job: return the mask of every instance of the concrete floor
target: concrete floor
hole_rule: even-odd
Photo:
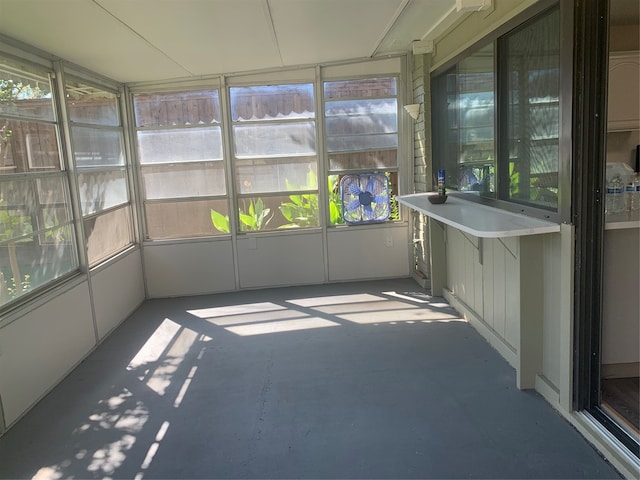
[[[263,290],[146,302],[66,379],[0,439],[0,477],[5,478],[517,478],[620,478],[616,471],[535,392],[515,389],[515,372],[481,336],[439,298],[432,298],[410,279]]]

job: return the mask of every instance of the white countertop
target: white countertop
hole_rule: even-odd
[[[438,205],[431,204],[427,197],[437,193],[420,193],[418,194],[403,195],[396,197],[399,203],[453,227],[477,237],[488,238],[496,238],[531,235],[560,232],[560,224],[503,210],[462,199],[455,196],[449,195],[445,203]]]

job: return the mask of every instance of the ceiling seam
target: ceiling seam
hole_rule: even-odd
[[[268,21],[269,28],[269,32],[272,38],[275,47],[279,57],[281,66],[285,65],[279,43],[272,14],[269,0],[263,0],[263,7],[266,17]]]
[[[191,70],[174,59],[169,55],[139,33],[132,27],[120,19],[114,14],[112,13],[105,7],[99,3],[99,0],[91,0],[94,4],[117,22],[122,25],[126,28],[137,37],[141,39],[144,43],[152,49],[159,53],[171,62],[182,69],[190,75],[195,75]]]
[[[378,39],[373,50],[369,56],[373,58],[381,46],[386,37],[397,22],[399,18],[406,9],[409,4],[413,2],[413,0],[402,0],[402,2],[396,10],[393,16],[390,21],[387,25]]]

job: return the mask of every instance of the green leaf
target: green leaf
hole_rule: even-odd
[[[296,205],[301,206],[303,206],[303,196],[301,195],[290,195],[289,197],[292,202]]]
[[[218,212],[212,209],[211,212],[211,218],[214,228],[221,232],[226,233],[230,233],[229,220],[228,216],[225,216]]]
[[[242,213],[239,213],[239,217],[241,222],[252,230],[254,229],[256,224],[254,216],[244,213],[240,212]]]
[[[294,216],[294,210],[293,207],[295,206],[289,203],[280,204],[279,209],[282,214],[289,222],[293,222]]]

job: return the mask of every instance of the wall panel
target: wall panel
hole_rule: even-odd
[[[61,294],[45,304],[31,311],[0,330],[0,388],[6,425],[10,426],[36,402],[58,383],[95,345],[95,340],[88,286],[85,282]]]
[[[125,319],[143,302],[145,297],[140,250],[137,249],[112,262],[107,268],[101,269],[92,274],[92,289],[98,337],[101,340]]]
[[[324,283],[324,271],[323,248],[321,232],[317,231],[308,233],[280,235],[248,236],[239,238],[237,243],[239,276],[241,288],[250,288],[279,286],[320,283]]]
[[[405,224],[395,226],[368,228],[331,229],[327,233],[329,257],[329,281],[337,281],[392,277],[401,277],[409,275],[409,248],[408,229]]]
[[[153,298],[203,294],[215,292],[230,291],[235,289],[235,273],[233,259],[233,251],[230,239],[214,241],[148,245],[144,247],[143,254],[148,296]]]

